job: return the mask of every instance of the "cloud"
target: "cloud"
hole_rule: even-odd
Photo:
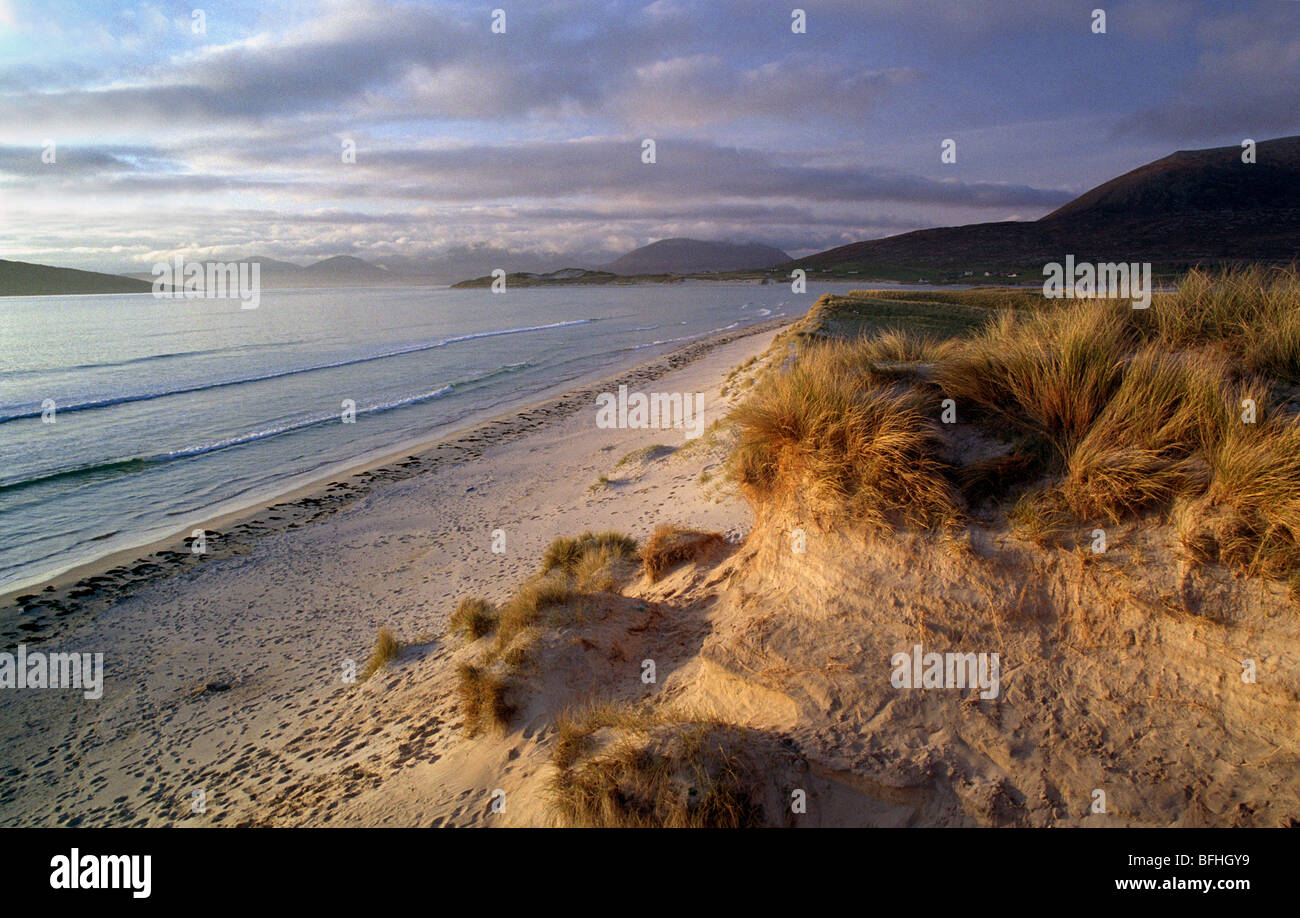
[[[177,170],[183,167],[178,160],[157,148],[144,146],[69,146],[56,143],[53,150],[54,162],[48,163],[43,159],[44,147],[0,146],[0,175],[26,179],[39,178],[85,180],[97,182],[107,177],[132,174],[145,175]]]
[[[613,237],[642,242],[673,235],[760,241],[800,252],[942,223],[1006,218],[1020,209],[1042,214],[1071,197],[1063,191],[1003,183],[940,181],[891,169],[801,164],[800,157],[686,139],[664,138],[655,165],[642,163],[636,137],[603,137],[577,141],[386,148],[360,145],[355,166],[305,147],[251,141],[222,153],[207,150],[201,170],[178,148],[116,146],[72,148],[53,166],[41,165],[37,149],[0,147],[0,181],[26,192],[16,203],[51,211],[76,209],[75,231],[81,244],[98,237],[106,250],[125,241],[115,227],[130,218],[134,240],[146,239],[149,253],[196,239],[204,251],[188,250],[190,255],[264,252],[279,257],[349,254],[430,259],[449,247],[488,244],[502,250],[576,252],[604,251]],[[265,202],[233,212],[226,203],[233,199]],[[12,215],[18,223],[35,224],[21,205]],[[204,227],[221,226],[217,237]]]
[[[1199,138],[1214,142],[1224,139],[1295,134],[1300,121],[1300,3],[1291,3],[1249,4],[1229,14],[1207,16],[1198,20],[1197,36],[1200,47],[1195,67],[1170,96],[1119,119],[1115,129],[1116,136],[1148,136],[1180,143]]]
[[[189,245],[291,257],[352,252],[416,258],[447,249],[585,252],[672,235],[752,239],[798,251],[936,225],[1041,216],[1081,190],[1179,146],[1293,132],[1300,99],[1300,3],[1246,3],[1229,11],[1212,3],[1112,0],[1106,37],[1088,32],[1091,4],[1048,0],[1026,6],[994,0],[823,0],[808,6],[808,34],[791,33],[788,7],[737,0],[544,0],[510,6],[507,35],[490,33],[491,4],[373,0],[304,4],[289,0],[209,11],[207,35],[191,35],[186,9],[167,20],[151,3],[31,4],[15,15],[12,0],[0,0],[0,19],[23,34],[0,33],[0,121],[10,128],[0,148],[0,177],[7,217],[0,250],[105,259]],[[937,146],[943,137],[959,138],[961,165],[940,166]],[[41,163],[40,143],[58,140],[58,164]],[[641,163],[641,140],[657,141],[657,163]],[[358,145],[355,165],[339,157],[345,137]]]
[[[40,65],[10,66],[6,79],[11,91],[0,94],[0,118],[49,131],[79,132],[96,125],[122,130],[256,123],[270,119],[322,115],[341,123],[388,118],[496,121],[570,113],[583,118],[611,118],[623,125],[655,123],[661,130],[748,118],[801,122],[865,108],[917,78],[912,67],[869,68],[852,58],[824,54],[803,41],[792,51],[787,42],[775,58],[720,55],[716,50],[680,55],[683,28],[694,43],[728,24],[726,19],[681,22],[687,11],[654,5],[629,18],[619,15],[618,7],[574,10],[567,4],[526,8],[513,18],[507,36],[492,35],[487,19],[447,8],[365,1],[329,8],[323,15],[277,32],[260,32],[238,40],[190,50],[138,72],[100,78],[95,84],[47,88],[50,74],[39,75]],[[576,20],[593,19],[590,28],[575,28]]]
[[[740,70],[717,54],[700,54],[655,61],[635,68],[630,85],[619,91],[610,104],[625,123],[664,128],[716,125],[743,118],[776,120],[785,123],[803,123],[828,116],[842,116],[845,111],[863,111],[873,106],[893,90],[917,79],[917,72],[913,68],[864,69],[854,63],[826,61],[814,55],[799,54]]]
[[[356,164],[343,164],[336,144],[314,148],[255,144],[231,152],[222,169],[189,171],[175,152],[160,148],[73,148],[57,166],[41,166],[38,150],[13,147],[0,148],[0,174],[41,177],[51,182],[80,183],[83,191],[208,191],[224,189],[272,190],[309,199],[332,195],[466,203],[517,200],[600,198],[643,202],[647,207],[676,199],[727,199],[820,202],[897,202],[980,208],[1054,208],[1073,197],[1066,191],[1008,183],[937,180],[887,167],[804,165],[797,156],[688,139],[660,138],[655,164],[643,163],[641,140],[628,137],[505,144],[471,144],[440,148],[358,146]]]

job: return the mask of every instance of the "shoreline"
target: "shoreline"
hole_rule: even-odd
[[[475,801],[485,781],[495,787],[524,761],[508,762],[497,778],[496,743],[465,745],[456,694],[460,641],[447,631],[450,613],[466,595],[500,602],[534,571],[548,544],[573,532],[615,530],[645,541],[660,524],[688,526],[741,541],[754,524],[749,506],[723,476],[730,438],[716,426],[747,392],[778,334],[797,318],[782,317],[760,327],[717,334],[432,445],[420,456],[372,466],[293,503],[281,500],[210,542],[206,561],[154,562],[127,595],[83,598],[106,607],[64,617],[59,634],[39,650],[104,652],[103,694],[92,701],[75,692],[0,692],[0,765],[8,776],[0,791],[0,826],[487,825],[495,822]],[[595,423],[594,397],[622,381],[637,389],[704,393],[705,436],[688,440],[676,428],[602,427]],[[380,629],[389,629],[403,646],[398,659],[366,680],[351,679],[370,654]],[[206,793],[206,811],[191,808],[196,789]]]
[[[580,381],[564,390],[393,450],[358,460],[278,493],[205,518],[158,537],[77,564],[61,572],[0,591],[0,639],[39,643],[80,625],[87,616],[130,596],[137,590],[199,564],[247,553],[259,538],[295,529],[322,519],[368,495],[376,482],[403,480],[444,465],[474,458],[487,448],[521,438],[553,416],[565,417],[588,405],[604,389],[652,381],[700,359],[717,348],[746,337],[773,332],[799,320],[800,316],[784,316],[690,342],[653,360],[602,377]],[[190,531],[205,529],[208,550],[199,556],[190,552]]]

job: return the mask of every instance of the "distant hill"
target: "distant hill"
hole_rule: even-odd
[[[736,244],[724,242],[710,242],[685,238],[672,238],[658,241],[631,251],[600,268],[605,271],[621,275],[681,274],[765,269],[790,260],[790,256],[779,249],[759,244]]]
[[[376,285],[403,281],[403,279],[378,266],[353,256],[335,256],[304,266],[260,255],[254,255],[236,259],[234,263],[256,263],[260,265],[259,278],[262,285],[268,287],[295,287]],[[151,275],[140,273],[137,277],[146,278]],[[209,262],[222,262],[222,259],[210,259]]]
[[[260,278],[263,285],[285,287],[314,286],[338,286],[380,284],[388,283],[398,279],[385,269],[354,256],[342,255],[324,259],[305,266],[263,256],[251,256],[239,259],[241,263],[257,263],[261,265]]]
[[[1300,136],[1259,142],[1256,164],[1242,164],[1240,146],[1173,153],[1098,186],[1037,221],[988,223],[924,230],[847,245],[796,260],[784,266],[881,277],[951,279],[968,271],[973,274],[1041,271],[1042,264],[1073,254],[1078,260],[1141,261],[1174,270],[1190,265],[1242,260],[1284,263],[1300,257]]]
[[[297,274],[304,269],[299,265],[265,256],[256,255],[239,259],[238,263],[259,263],[261,267],[261,272],[264,276],[269,273],[278,273]]]
[[[303,275],[308,278],[334,282],[361,281],[382,283],[393,279],[393,275],[385,269],[354,256],[342,255],[328,258],[309,265],[302,269]]]
[[[153,288],[150,282],[123,276],[0,259],[0,296],[71,295],[150,292]]]

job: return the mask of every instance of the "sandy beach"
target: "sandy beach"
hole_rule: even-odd
[[[654,391],[705,393],[706,425],[722,417],[731,400],[718,394],[732,368],[767,349],[782,320],[691,344],[663,358],[439,441],[209,524],[208,552],[192,555],[183,535],[67,573],[45,588],[20,591],[26,611],[5,644],[27,641],[43,650],[104,652],[104,697],[90,702],[74,692],[7,692],[0,696],[5,781],[0,796],[0,822],[6,825],[471,825],[489,818],[478,796],[509,776],[479,773],[460,755],[441,762],[456,734],[444,624],[458,597],[472,593],[500,600],[529,573],[550,540],[587,529],[617,529],[642,539],[659,523],[675,523],[742,536],[750,524],[748,508],[711,479],[723,450],[707,436],[685,446],[682,430],[601,430],[593,423],[595,394],[654,382]],[[362,684],[342,681],[347,660],[363,665],[380,627],[389,627],[408,645],[394,665]]]
[[[988,513],[951,532],[825,526],[800,488],[769,504],[742,499],[722,471],[735,432],[715,425],[786,352],[775,323],[696,342],[672,354],[212,525],[208,554],[193,556],[179,538],[143,557],[108,559],[24,600],[33,649],[104,653],[103,698],[89,701],[73,690],[0,692],[4,826],[546,826],[603,821],[564,810],[584,786],[630,788],[644,771],[609,777],[629,748],[712,750],[725,758],[720,773],[744,774],[752,824],[796,826],[1126,826],[1295,825],[1300,804],[1295,777],[1300,633],[1285,586],[1192,563],[1173,524],[1135,520],[1113,527],[1103,557],[1028,539]],[[640,541],[642,565],[612,561],[609,584],[570,589],[517,631],[502,624],[555,539],[611,529]],[[682,430],[600,428],[596,397],[624,385],[635,391],[704,393],[704,436],[687,441]],[[1001,673],[982,691],[899,691],[893,660],[934,646],[992,648]],[[495,632],[471,640],[448,629],[450,613],[465,596],[499,605]],[[703,541],[653,574],[648,540],[660,525],[681,526]],[[497,681],[501,715],[483,729],[465,674]],[[384,628],[402,645],[369,679],[357,678]],[[668,775],[667,798],[688,800],[699,779],[687,770]]]

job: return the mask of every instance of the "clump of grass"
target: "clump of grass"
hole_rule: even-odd
[[[378,632],[376,642],[362,674],[361,681],[366,681],[375,673],[386,666],[397,657],[402,648],[402,644],[388,628],[382,626]]]
[[[1041,545],[1058,545],[1074,528],[1075,523],[1059,490],[1047,488],[1024,492],[1007,513],[1007,518],[1015,535]]]
[[[527,579],[509,600],[502,605],[498,618],[496,649],[503,652],[520,633],[539,622],[543,611],[548,608],[565,604],[573,598],[574,592],[568,575],[560,570]]]
[[[621,561],[628,561],[630,556],[607,546],[593,546],[587,548],[574,566],[573,573],[574,582],[577,590],[583,593],[614,592],[618,589],[619,579],[614,572]]]
[[[530,647],[522,646],[516,644],[503,654],[502,660],[509,669],[516,672],[523,668],[530,661]]]
[[[1253,573],[1275,576],[1300,571],[1300,417],[1275,414],[1255,424],[1238,424],[1231,426],[1211,459],[1215,477],[1209,493],[1212,499],[1231,508],[1235,517],[1229,537],[1220,536],[1220,558]]]
[[[951,353],[954,345],[952,339],[941,340],[931,336],[916,334],[903,329],[894,328],[862,339],[859,348],[862,358],[877,366],[877,372],[881,364],[935,363]]]
[[[1117,305],[1107,302],[1073,308],[1064,306],[1027,314],[1005,312],[940,364],[934,378],[946,397],[954,398],[959,410],[972,408],[1022,431],[1040,436],[1055,446],[1064,459],[1084,437],[1121,383],[1123,359],[1134,337]]]
[[[713,721],[677,722],[661,717],[646,717],[606,708],[584,721],[562,720],[554,755],[556,771],[550,785],[551,804],[556,813],[569,825],[596,827],[740,828],[764,825],[760,791],[762,776],[749,754],[746,731]],[[614,730],[621,738],[596,750],[593,735],[599,730]]]
[[[1105,518],[1115,522],[1145,509],[1166,505],[1177,495],[1203,490],[1209,481],[1209,470],[1202,458],[1171,456],[1168,451],[1134,447],[1101,449],[1091,454],[1076,453],[1072,458],[1070,476],[1063,486],[1066,500],[1075,515],[1081,519]]]
[[[1181,278],[1175,291],[1161,299],[1160,308],[1151,310],[1145,318],[1160,339],[1177,348],[1185,348],[1209,341],[1231,337],[1258,309],[1248,291],[1261,278],[1255,270],[1229,270],[1218,274],[1194,268]]]
[[[541,570],[544,574],[559,569],[572,574],[585,554],[592,549],[607,551],[611,557],[631,558],[636,554],[637,543],[634,538],[615,531],[606,531],[598,533],[588,531],[575,538],[561,537],[554,540],[546,550],[542,559]]]
[[[1170,521],[1187,558],[1196,563],[1206,563],[1218,561],[1220,551],[1217,535],[1208,523],[1209,509],[1209,501],[1206,497],[1192,499],[1181,497],[1175,500],[1170,513]]]
[[[514,711],[507,699],[507,685],[501,678],[484,669],[463,662],[457,669],[460,707],[465,719],[465,729],[472,737],[488,727],[503,730],[507,728]]]
[[[763,505],[797,494],[813,503],[813,509],[882,526],[898,515],[910,523],[927,527],[952,523],[961,516],[959,499],[944,475],[945,467],[938,457],[943,445],[937,426],[922,410],[931,399],[917,390],[881,386],[872,365],[850,345],[810,345],[788,371],[773,376],[731,414],[739,435],[730,471],[752,502]]]
[[[1245,368],[1252,372],[1271,375],[1293,384],[1300,384],[1300,310],[1293,305],[1289,311],[1259,328],[1256,334],[1247,336],[1242,347],[1242,358]]]
[[[448,622],[451,632],[460,634],[470,641],[477,640],[489,634],[496,628],[497,616],[495,607],[488,601],[480,597],[464,597],[459,602]]]
[[[1176,496],[1201,494],[1209,486],[1210,470],[1204,454],[1221,438],[1228,421],[1225,367],[1221,361],[1198,355],[1174,357],[1153,346],[1140,351],[1124,365],[1119,385],[1086,434],[1068,455],[1063,491],[1071,508],[1081,518],[1105,517],[1114,521],[1150,508],[1168,506]]]
[[[553,750],[552,760],[558,769],[567,770],[582,756],[586,754],[593,734],[600,730],[610,728],[643,733],[652,725],[664,722],[665,714],[661,711],[603,701],[590,703],[582,707],[565,711],[556,720],[557,735]]]
[[[631,463],[647,463],[672,454],[678,449],[664,444],[654,444],[626,453],[615,465],[615,470]]]
[[[1300,316],[1297,312],[1297,293],[1300,289],[1300,276],[1294,266],[1284,269],[1250,266],[1212,272],[1195,269],[1180,279],[1176,291],[1159,297],[1147,314],[1138,318],[1149,333],[1172,350],[1213,345],[1242,364],[1247,373],[1260,373],[1300,383]]]
[[[621,577],[626,578],[636,557],[637,542],[632,538],[617,531],[586,532],[575,538],[556,538],[545,552],[540,571],[523,582],[509,599],[501,605],[495,617],[496,639],[484,658],[491,661],[503,658],[512,669],[518,669],[527,658],[528,647],[515,645],[519,635],[542,623],[546,610],[567,605],[591,593],[617,590]]]
[[[651,581],[656,581],[672,568],[688,561],[696,561],[708,556],[725,544],[725,538],[721,533],[697,531],[669,525],[660,525],[654,530],[641,555],[644,571]]]

